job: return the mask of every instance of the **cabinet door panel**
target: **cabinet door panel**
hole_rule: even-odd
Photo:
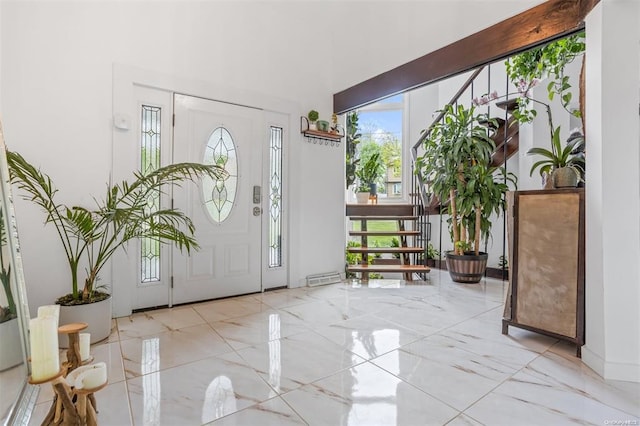
[[[516,318],[519,323],[569,337],[576,338],[578,284],[579,237],[580,197],[578,193],[557,193],[520,196],[517,203],[518,214],[517,247],[518,252]]]

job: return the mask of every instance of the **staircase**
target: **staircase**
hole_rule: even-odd
[[[499,102],[496,102],[496,106],[506,111],[509,116],[507,120],[501,119],[499,121],[500,125],[496,131],[490,136],[495,143],[496,148],[493,152],[491,166],[501,166],[518,151],[519,145],[519,125],[516,119],[511,114],[517,107],[517,100],[514,98]]]
[[[430,231],[432,222],[431,217],[437,215],[442,235],[444,226],[441,214],[448,201],[443,202],[427,192],[425,185],[420,176],[414,176],[410,190],[411,204],[346,204],[346,214],[350,221],[360,223],[360,231],[351,230],[348,235],[360,238],[361,247],[348,247],[347,252],[362,254],[362,260],[360,264],[346,266],[347,272],[360,273],[363,280],[368,280],[370,273],[402,273],[405,280],[412,281],[415,274],[424,280],[430,270],[426,263],[426,247],[431,238]],[[512,114],[517,107],[516,98],[511,98],[494,104],[497,109],[502,109],[502,113],[494,110],[489,114],[496,123],[486,122],[496,147],[492,155],[492,166],[501,166],[519,150],[519,126]],[[480,67],[472,74],[448,103],[455,106],[460,102],[470,102],[474,95],[474,85],[477,79],[486,79],[486,74],[481,74],[486,67]],[[400,247],[373,247],[368,244],[370,236],[397,236],[400,242]],[[435,124],[443,119],[443,111],[434,120],[411,149],[412,161],[416,161],[423,143]],[[395,264],[369,262],[368,255],[377,253],[398,254],[401,260]],[[397,228],[393,231],[371,231],[367,227],[369,221],[397,221]],[[435,267],[444,268],[442,242],[440,244],[441,259],[435,259]],[[490,91],[485,86],[483,90]]]
[[[346,214],[351,222],[360,222],[360,230],[352,230],[348,232],[351,237],[360,237],[361,247],[347,247],[348,252],[361,254],[362,260],[360,264],[347,266],[347,272],[361,273],[361,279],[366,281],[369,277],[369,273],[373,272],[384,273],[402,273],[406,281],[412,281],[414,274],[420,274],[421,278],[425,278],[425,274],[431,270],[423,264],[425,248],[421,246],[422,236],[416,225],[419,218],[414,212],[414,206],[409,204],[346,204]],[[400,243],[398,247],[370,247],[368,243],[371,236],[397,236]],[[368,255],[377,253],[399,254],[399,262],[392,264],[369,263]],[[398,223],[395,231],[377,231],[369,230],[368,221],[392,221]]]

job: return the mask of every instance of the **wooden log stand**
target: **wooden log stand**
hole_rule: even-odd
[[[59,373],[53,377],[38,381],[29,380],[31,384],[42,384],[51,382],[55,394],[51,408],[43,421],[41,425],[86,426],[97,426],[97,407],[94,393],[106,387],[107,382],[95,388],[89,389],[76,389],[70,386],[65,379],[69,373],[82,365],[91,363],[93,358],[83,361],[81,360],[79,342],[79,332],[87,328],[87,323],[75,323],[59,326],[59,333],[68,335],[69,345],[67,352],[67,360],[63,362]]]

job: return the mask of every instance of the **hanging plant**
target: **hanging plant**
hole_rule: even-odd
[[[536,110],[531,106],[529,92],[544,79],[549,79],[547,90],[549,100],[553,100],[556,96],[560,97],[563,108],[576,117],[581,117],[580,110],[570,110],[569,106],[572,99],[570,79],[564,72],[566,66],[584,53],[585,49],[585,31],[560,39],[540,47],[529,50],[513,56],[506,61],[506,69],[509,79],[516,87],[519,93],[526,95],[518,98],[518,110],[514,112],[514,116],[522,123],[532,121],[536,115]]]

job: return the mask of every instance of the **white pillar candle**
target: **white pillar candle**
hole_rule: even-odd
[[[58,337],[57,320],[53,317],[50,316],[42,318],[35,318],[31,319],[29,324],[31,355],[31,372],[32,380],[37,381],[42,381],[57,375],[60,370],[59,354],[58,349]]]
[[[66,377],[66,381],[69,386],[74,387],[75,387],[77,378],[83,373],[91,369],[95,368],[95,364],[90,364],[92,365],[87,365],[81,366],[75,369],[68,373]]]
[[[82,361],[86,361],[90,356],[90,333],[79,333],[79,344],[80,356]]]
[[[106,383],[107,379],[107,371],[105,362],[100,362],[87,367],[92,367],[83,371],[76,377],[75,382],[75,389],[93,389],[98,387]]]
[[[59,319],[60,305],[46,305],[38,307],[37,316],[38,318],[51,317],[55,318],[56,328],[57,329],[59,325]]]

